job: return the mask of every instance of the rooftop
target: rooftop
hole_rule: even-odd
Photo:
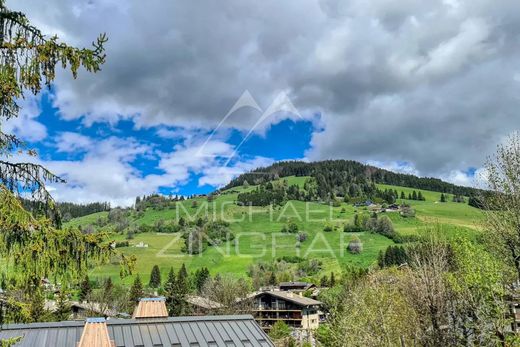
[[[165,300],[164,296],[159,298],[144,298],[140,300],[137,306],[134,311],[132,318],[163,318],[168,317],[168,312],[165,304]]]
[[[323,303],[319,301],[296,294],[291,292],[281,291],[265,291],[258,294],[257,295],[267,294],[275,297],[289,301],[301,306],[309,306],[322,305]]]
[[[105,321],[110,340],[115,347],[145,347],[149,346],[162,347],[237,346],[270,347],[274,346],[267,336],[250,315],[236,315],[232,316],[177,317],[155,319],[112,319]],[[0,332],[0,339],[23,336],[23,339],[13,346],[20,347],[77,347],[83,333],[85,323],[81,321],[68,322],[40,323],[5,325]]]

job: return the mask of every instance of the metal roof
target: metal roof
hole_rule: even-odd
[[[110,338],[116,347],[216,347],[223,346],[274,347],[274,345],[250,315],[239,315],[235,316],[218,316],[174,317],[158,319],[110,319],[106,321]],[[81,338],[85,322],[81,321],[71,322],[16,324],[4,326],[0,332],[0,339],[22,336],[25,337],[14,346],[21,347],[76,347]]]

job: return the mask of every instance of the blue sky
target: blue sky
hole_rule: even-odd
[[[82,117],[71,120],[63,119],[58,108],[53,103],[55,96],[51,90],[36,98],[30,95],[22,103],[25,110],[20,119],[9,122],[7,126],[24,138],[28,147],[36,149],[38,153],[38,160],[68,180],[66,186],[56,185],[50,187],[59,200],[69,200],[81,202],[105,198],[115,204],[128,205],[134,196],[153,193],[190,195],[211,192],[228,182],[233,177],[243,172],[281,160],[302,160],[310,146],[311,137],[316,128],[319,115],[306,119],[296,117],[282,118],[271,123],[270,118],[277,118],[278,112],[267,119],[268,126],[261,125],[259,131],[239,130],[222,123],[218,129],[187,128],[167,126],[138,127],[132,119],[120,120],[113,123],[97,122],[86,125]],[[128,185],[128,180],[140,187],[127,187],[122,195],[103,194],[94,187],[100,169],[109,174],[109,182],[103,182],[102,187],[118,191],[117,183]],[[120,165],[126,166],[126,170],[110,172]],[[199,149],[186,155],[188,148]],[[90,167],[93,158],[101,160]],[[239,110],[229,118],[241,115]],[[179,153],[180,159],[174,158]]]
[[[105,201],[128,206],[136,196],[156,192],[190,194],[215,189],[239,173],[283,159],[323,160],[328,159],[352,159],[401,172],[437,177],[462,185],[473,185],[487,157],[514,129],[520,129],[520,75],[519,60],[520,14],[516,0],[383,1],[345,0],[254,1],[248,0],[213,1],[111,0],[6,0],[9,7],[22,11],[47,35],[55,35],[78,47],[88,47],[100,33],[107,33],[106,62],[96,75],[81,71],[77,80],[65,71],[58,71],[51,91],[42,97],[24,99],[21,118],[2,125],[3,129],[14,132],[37,148],[41,155],[37,160],[68,179],[68,185],[50,187],[57,199],[76,202]],[[220,125],[237,101],[242,106]],[[265,111],[270,116],[258,123]]]

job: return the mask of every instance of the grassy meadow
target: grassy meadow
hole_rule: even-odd
[[[184,262],[190,272],[206,265],[213,275],[220,273],[231,273],[237,276],[245,276],[250,265],[259,261],[268,261],[286,256],[297,256],[307,259],[319,259],[323,262],[322,273],[338,272],[346,266],[368,267],[376,263],[379,252],[394,242],[382,235],[366,232],[358,233],[343,233],[343,226],[352,220],[356,212],[370,211],[365,207],[358,207],[342,202],[340,206],[333,207],[325,204],[290,201],[283,206],[269,207],[236,206],[235,201],[238,193],[255,187],[235,187],[223,193],[210,202],[202,197],[177,202],[176,208],[160,210],[149,209],[140,215],[133,215],[131,223],[153,225],[161,220],[167,221],[176,220],[182,217],[188,220],[206,216],[210,219],[227,220],[230,224],[229,229],[235,235],[235,239],[216,246],[210,246],[200,255],[189,255],[181,251],[184,241],[180,233],[137,233],[130,241],[130,246],[118,248],[120,252],[137,256],[136,270],[146,283],[153,265],[159,265],[164,279],[170,267],[179,268]],[[451,202],[453,196],[447,195],[448,202],[440,204],[440,193],[420,190],[427,201],[397,200],[411,205],[416,211],[416,218],[404,218],[397,212],[384,212],[390,217],[397,232],[403,235],[413,235],[438,224],[449,237],[463,236],[473,238],[479,231],[480,211],[463,203]],[[91,270],[91,277],[112,277],[114,281],[120,281],[117,259],[112,263]],[[298,245],[295,234],[281,233],[281,228],[289,222],[297,223],[299,231],[307,234],[307,240]],[[99,217],[106,217],[106,211],[71,220],[66,226],[84,226],[94,223]],[[346,250],[349,240],[355,235],[363,242],[363,251],[359,254],[351,254]],[[392,188],[407,195],[415,189],[394,186],[378,185],[382,189]],[[306,177],[287,177],[288,184],[297,184],[303,187]],[[117,241],[125,241],[127,235],[112,233],[111,238]],[[121,280],[125,283],[132,282],[132,277]],[[325,226],[330,226],[333,231],[324,231]],[[148,247],[134,247],[142,242]],[[193,200],[197,200],[197,206],[193,208]]]

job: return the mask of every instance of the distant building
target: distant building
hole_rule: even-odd
[[[320,319],[320,310],[322,302],[312,299],[290,291],[264,291],[255,294],[252,298],[253,302],[252,311],[254,316],[257,321],[264,329],[268,329],[278,321],[282,321],[291,327],[298,329],[315,329],[319,327]]]
[[[191,311],[194,315],[201,315],[214,314],[220,311],[224,307],[220,303],[216,302],[204,297],[192,295],[188,295],[186,298],[186,302],[190,305]]]
[[[70,301],[71,315],[68,319],[75,320],[83,320],[89,317],[97,316],[106,318],[110,317],[125,318],[130,318],[130,315],[122,312],[118,312],[110,308],[100,304],[96,302],[86,302]],[[57,305],[55,300],[46,300],[44,308],[52,312],[57,309]]]
[[[134,319],[119,319],[89,318],[86,322],[80,321],[3,325],[0,334],[0,339],[22,336],[21,340],[13,346],[19,347],[137,347],[152,346],[157,347],[228,346],[251,346],[274,347],[273,343],[250,315],[219,316],[165,317],[166,308],[164,300],[153,298],[141,300],[134,313]]]
[[[279,285],[279,289],[283,291],[300,291],[302,292],[307,290],[316,288],[316,285],[312,283],[304,282],[281,282]]]

